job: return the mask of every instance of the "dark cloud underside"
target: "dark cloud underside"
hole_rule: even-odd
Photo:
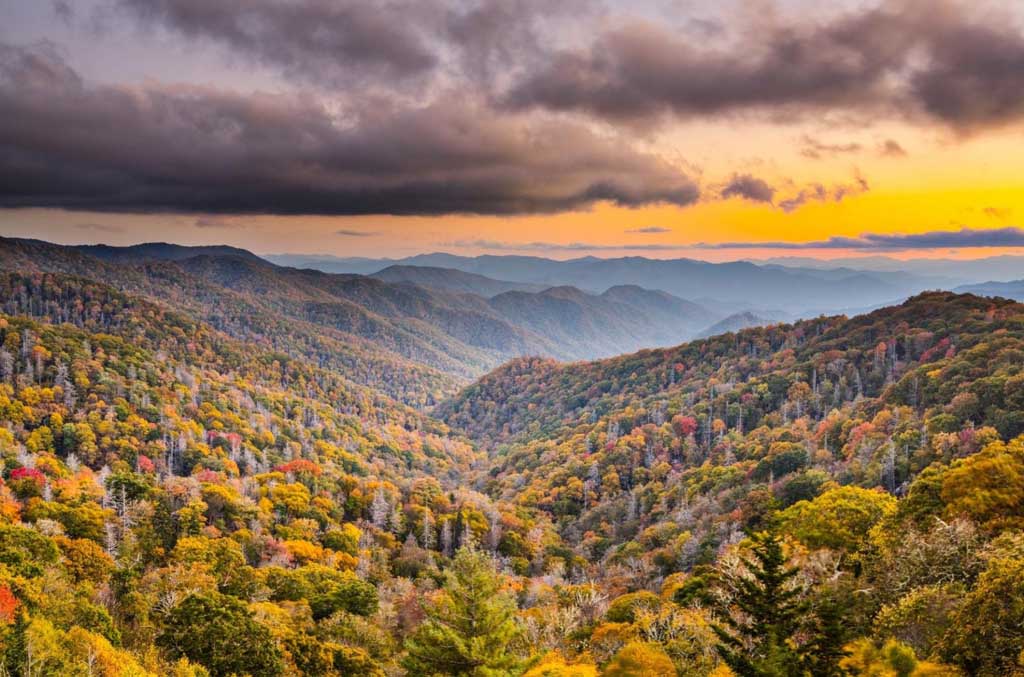
[[[496,214],[549,213],[585,208],[600,200],[631,207],[660,203],[689,205],[700,197],[694,180],[632,139],[657,140],[657,127],[669,120],[739,114],[780,123],[836,111],[869,124],[877,119],[944,126],[965,134],[1024,120],[1024,34],[1012,16],[981,10],[963,0],[885,0],[820,19],[768,10],[745,22],[725,12],[711,20],[666,16],[655,24],[640,8],[591,0],[379,0],[104,0],[113,24],[141,24],[196,45],[216,44],[232,58],[248,60],[282,78],[280,95],[151,81],[132,87],[86,82],[50,46],[0,46],[0,206],[118,211],[309,214]],[[737,173],[709,197],[739,197],[791,211],[815,199],[837,201],[868,186],[861,179],[847,186],[796,186]],[[858,143],[804,137],[801,149],[806,158],[838,157],[863,151]],[[899,143],[887,139],[872,151],[895,159],[906,154]],[[51,4],[66,22],[78,21],[68,2]]]
[[[698,187],[676,168],[617,139],[597,135],[572,122],[532,117],[491,115],[466,98],[446,97],[420,108],[382,107],[351,108],[343,123],[313,97],[243,95],[209,88],[151,85],[135,88],[88,85],[50,49],[0,47],[0,206],[43,206],[98,210],[305,214],[507,214],[578,209],[602,199],[630,207],[653,203],[690,204],[698,198]]]

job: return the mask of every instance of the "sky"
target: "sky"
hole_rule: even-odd
[[[188,244],[231,243],[257,252],[399,257],[424,252],[533,254],[561,258],[589,255],[726,260],[798,254],[826,258],[866,255],[969,258],[1024,251],[1024,3],[1014,0],[724,0],[560,0],[0,0],[0,234],[68,243],[170,241]]]

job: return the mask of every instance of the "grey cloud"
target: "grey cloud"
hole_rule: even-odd
[[[231,229],[244,227],[244,222],[234,219],[219,217],[201,216],[196,218],[193,224],[195,227],[205,229]]]
[[[779,208],[788,213],[797,209],[810,202],[819,202],[830,201],[839,202],[848,197],[869,191],[869,185],[865,178],[858,175],[851,183],[840,184],[827,187],[822,184],[813,184],[802,189],[795,195],[778,203]]]
[[[51,6],[54,13],[60,20],[66,23],[70,23],[73,19],[75,15],[74,9],[68,0],[52,0]]]
[[[908,155],[907,151],[896,141],[892,139],[887,139],[879,145],[879,154],[885,157],[903,157]]]
[[[733,176],[721,191],[722,198],[738,197],[757,202],[772,203],[775,192],[774,188],[765,181],[748,174],[738,174]]]
[[[844,154],[859,153],[862,148],[860,144],[854,142],[842,144],[843,143],[828,143],[807,135],[801,138],[802,147],[800,151],[801,155],[810,159],[820,159],[827,156],[834,156]]]
[[[779,190],[763,179],[747,174],[736,174],[718,191],[718,197],[725,199],[732,197],[737,197],[751,201],[772,205],[788,213],[793,211],[810,202],[841,201],[847,197],[869,191],[868,181],[858,174],[850,183],[839,184],[827,187],[823,184],[816,183],[802,187],[794,194],[786,198],[775,200]]]
[[[996,229],[977,229],[965,228],[955,231],[935,231],[918,234],[895,235],[885,234],[871,234],[860,236],[874,247],[897,249],[903,248],[922,249],[957,247],[1024,247],[1024,231],[1016,226]]]
[[[932,38],[928,43],[929,65],[913,73],[910,79],[911,89],[915,99],[934,117],[966,129],[1005,123],[1017,120],[1024,114],[1024,37],[1011,22],[982,24],[969,14],[951,15],[951,21],[934,23]]]
[[[439,62],[436,47],[421,28],[437,22],[430,4],[399,0],[392,2],[361,2],[357,0],[217,0],[117,0],[123,10],[149,24],[166,27],[190,37],[211,40],[229,47],[232,52],[281,69],[289,76],[341,84],[364,78],[407,78],[430,72]]]
[[[310,0],[114,0],[127,16],[151,27],[159,26],[190,38],[206,40],[227,47],[232,55],[241,55],[305,81],[321,85],[366,85],[371,89],[392,92],[403,90],[410,83],[424,84],[445,77],[459,81],[479,94],[489,91],[513,72],[532,69],[545,58],[544,44],[559,33],[559,21],[568,20],[577,25],[598,12],[599,0],[563,0],[554,3],[540,0]]]
[[[546,44],[555,39],[565,27],[565,22],[577,27],[601,13],[599,0],[560,0],[554,3],[547,0],[472,0],[466,3],[455,0],[420,0],[421,5],[433,4],[439,7],[438,13],[444,16],[443,26],[436,38],[445,42],[455,54],[463,74],[488,91],[496,89],[505,78],[538,68],[547,57]]]
[[[809,250],[822,249],[901,250],[961,248],[1024,247],[1024,230],[1014,227],[996,229],[978,229],[964,228],[953,231],[936,231],[914,234],[893,234],[865,233],[857,237],[833,237],[826,240],[806,242],[783,242],[779,241],[753,242],[700,243],[692,246],[697,249],[764,249]]]
[[[1024,116],[1024,37],[1011,21],[973,11],[967,3],[954,0],[883,0],[880,5],[842,14],[824,23],[782,23],[766,19],[730,44],[724,40],[699,44],[662,26],[639,21],[607,29],[582,48],[556,50],[545,68],[525,75],[506,95],[505,104],[516,109],[540,108],[581,112],[614,121],[645,124],[667,116],[685,117],[763,109],[771,110],[775,120],[787,120],[809,110],[883,111],[894,117],[918,115],[965,131],[1017,120]]]
[[[349,108],[339,117],[312,96],[242,95],[206,87],[144,85],[130,88],[88,85],[50,49],[0,46],[0,207],[41,206],[104,211],[229,213],[352,214],[542,213],[584,208],[603,199],[629,208],[653,203],[690,204],[699,198],[698,186],[676,167],[618,137],[595,134],[584,126],[555,118],[494,114],[467,97],[439,95],[437,102],[418,108],[382,107]]]

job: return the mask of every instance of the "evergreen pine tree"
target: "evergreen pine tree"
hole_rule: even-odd
[[[402,664],[410,674],[429,676],[461,676],[498,677],[515,674],[520,662],[512,647],[522,631],[515,620],[516,604],[510,593],[502,591],[502,577],[487,554],[470,546],[459,550],[445,574],[446,580],[440,599],[425,607],[426,619],[404,643],[408,653]]]
[[[718,651],[725,663],[740,677],[791,677],[805,674],[800,654],[791,641],[799,625],[805,606],[799,599],[799,591],[789,584],[797,573],[795,568],[787,567],[780,538],[770,531],[751,534],[753,559],[744,557],[743,562],[751,575],[738,579],[733,602],[739,613],[724,613],[725,625],[713,628],[719,639]]]
[[[809,673],[815,677],[842,677],[848,673],[840,664],[841,660],[850,654],[843,648],[851,638],[848,624],[843,616],[847,609],[841,597],[835,593],[827,593],[824,598],[814,605],[813,624],[810,639],[803,648],[804,662]]]

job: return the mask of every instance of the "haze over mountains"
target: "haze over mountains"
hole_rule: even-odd
[[[1019,301],[1024,301],[1024,279],[1003,282],[992,281],[978,284],[966,285],[956,288],[956,291],[960,293],[969,293],[984,296],[996,296],[1013,299]]]
[[[63,273],[100,281],[126,291],[190,309],[213,326],[236,337],[338,369],[354,381],[375,388],[411,405],[427,405],[510,358],[533,354],[567,361],[610,356],[655,346],[672,345],[692,337],[722,318],[722,314],[664,292],[623,285],[594,295],[572,287],[503,282],[457,271],[428,268],[391,268],[373,276],[342,274],[278,266],[247,251],[225,247],[190,248],[176,245],[150,244],[121,248],[102,246],[67,247],[34,240],[4,239],[0,241],[0,259],[7,270]]]
[[[868,256],[822,260],[811,257],[773,257],[768,259],[751,261],[758,264],[825,270],[839,268],[848,268],[866,271],[931,276],[944,280],[944,284],[962,284],[966,281],[988,280],[1005,281],[1021,278],[1024,274],[1024,256],[1002,255],[973,259],[954,259],[932,258],[900,259],[884,256]]]
[[[901,269],[897,260],[880,257],[853,259],[832,262],[806,258],[770,260],[761,265],[744,261],[717,263],[687,259],[662,260],[639,257],[607,258],[585,257],[563,261],[531,256],[486,256],[469,257],[435,252],[401,259],[376,259],[294,255],[270,255],[265,258],[281,265],[312,268],[337,273],[379,274],[396,277],[395,269],[408,271],[412,268],[446,269],[484,277],[510,285],[570,286],[598,294],[613,286],[632,285],[661,291],[702,305],[722,317],[747,310],[771,318],[808,317],[823,313],[866,311],[930,289],[952,289],[961,285],[996,279],[1015,279],[1024,276],[1024,257],[997,257],[986,263],[922,260],[909,262],[906,269]],[[416,276],[423,282],[425,272]]]

